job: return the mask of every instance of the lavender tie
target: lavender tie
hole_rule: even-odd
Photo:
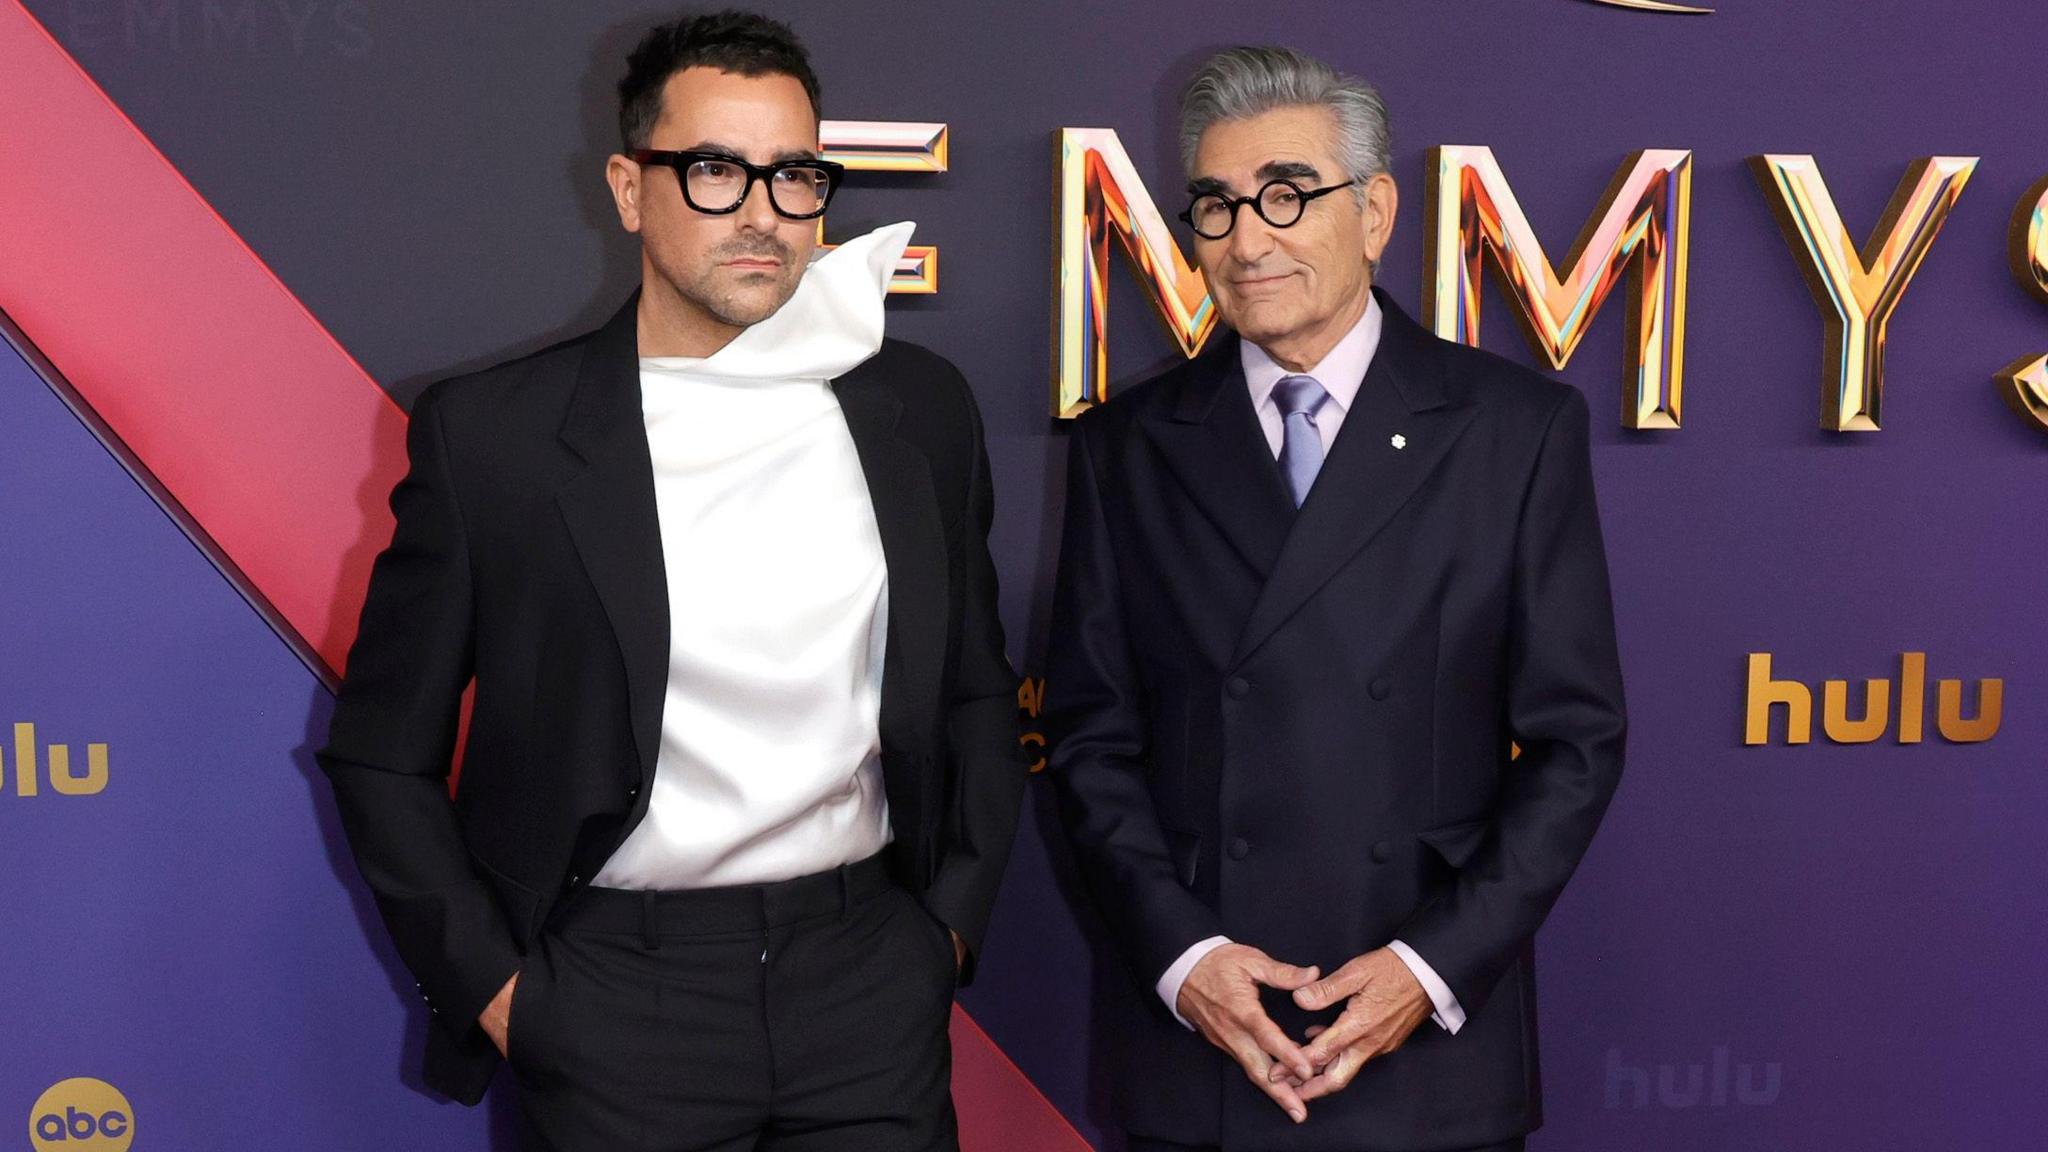
[[[1298,509],[1303,504],[1325,458],[1325,445],[1315,422],[1315,416],[1331,397],[1317,380],[1307,375],[1291,375],[1283,378],[1274,386],[1273,395],[1284,421],[1284,436],[1279,462],[1295,505]]]

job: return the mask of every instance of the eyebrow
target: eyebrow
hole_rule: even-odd
[[[745,157],[741,150],[730,145],[714,141],[704,141],[684,150],[719,154],[740,161],[745,161]],[[820,157],[816,150],[804,148],[796,149],[785,149],[776,153],[769,163],[777,163],[795,160],[814,160]]]
[[[1321,172],[1311,164],[1300,161],[1276,160],[1263,164],[1253,173],[1262,184],[1277,179],[1303,180],[1320,183]],[[1229,195],[1231,190],[1226,182],[1215,177],[1200,177],[1190,181],[1186,189],[1191,196],[1216,195]]]
[[[1269,181],[1275,179],[1297,179],[1320,180],[1320,171],[1312,165],[1301,161],[1271,161],[1258,168],[1255,174],[1263,181]]]

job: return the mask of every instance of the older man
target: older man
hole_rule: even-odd
[[[1622,770],[1625,718],[1582,396],[1568,386],[1425,332],[1372,283],[1397,218],[1384,106],[1370,86],[1291,50],[1240,47],[1206,61],[1185,91],[1181,122],[1195,251],[1221,315],[1234,330],[1195,359],[1088,412],[1075,427],[1048,676],[1055,779],[1076,857],[1139,982],[1118,1002],[1119,1108],[1136,1150],[1190,1148],[1356,1150],[1515,1149],[1540,1122],[1532,938],[1592,839]]]

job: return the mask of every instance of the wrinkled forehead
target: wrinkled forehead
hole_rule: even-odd
[[[1309,187],[1342,180],[1336,117],[1329,109],[1315,106],[1283,107],[1247,118],[1219,120],[1204,129],[1196,147],[1188,189],[1195,194],[1213,191],[1241,195],[1250,194],[1273,179],[1288,179]]]

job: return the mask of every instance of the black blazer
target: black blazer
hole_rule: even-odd
[[[407,439],[411,470],[390,496],[397,529],[377,563],[320,764],[332,782],[346,835],[397,946],[432,1010],[426,1058],[428,1083],[467,1104],[481,1099],[498,1055],[475,1019],[520,963],[553,908],[589,881],[645,813],[661,732],[672,612],[717,607],[669,605],[650,456],[639,400],[636,296],[600,331],[425,391],[414,406]],[[880,724],[894,872],[977,951],[1014,834],[1026,768],[1017,741],[1016,685],[998,620],[996,578],[986,544],[993,504],[979,417],[967,384],[948,361],[913,345],[888,340],[878,354],[834,383],[868,482],[887,565],[890,603]],[[475,694],[459,786],[451,803],[447,783],[462,693],[473,677]]]
[[[1296,513],[1249,401],[1236,337],[1083,415],[1071,439],[1065,530],[1047,676],[1050,770],[1080,867],[1136,979],[1114,982],[1119,1111],[1133,1132],[1192,1144],[1265,1149],[1430,1149],[1490,1145],[1540,1123],[1531,939],[1588,845],[1622,771],[1625,722],[1607,574],[1590,470],[1587,408],[1576,390],[1486,353],[1436,339],[1381,294],[1383,340],[1306,504]],[[1369,1064],[1344,1093],[1314,1103],[1298,1128],[1217,1051],[1170,1016],[1152,986],[1186,947],[1219,933],[1324,971],[1400,937],[1446,980],[1470,1018],[1455,1038],[1426,1021],[1400,1051]],[[1296,1039],[1317,1019],[1274,995],[1270,1011]]]

